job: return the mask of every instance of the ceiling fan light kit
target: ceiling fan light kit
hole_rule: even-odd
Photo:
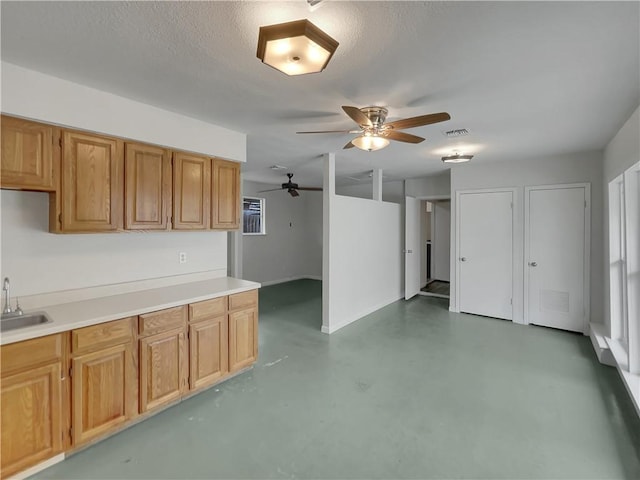
[[[383,137],[376,135],[362,135],[352,140],[351,143],[358,148],[369,152],[382,149],[389,145],[390,141]]]
[[[260,27],[258,41],[257,56],[264,63],[290,76],[321,72],[326,66],[336,50],[339,43],[308,20],[304,19],[275,25]]]
[[[449,120],[451,116],[447,113],[443,112],[396,120],[391,122],[385,122],[388,111],[385,107],[373,106],[359,108],[351,106],[342,106],[343,111],[359,126],[360,130],[328,131],[314,131],[296,132],[300,134],[321,133],[355,133],[360,134],[342,148],[347,149],[355,147],[369,152],[382,149],[389,145],[391,140],[407,143],[417,144],[425,140],[425,138],[403,132],[400,130],[428,125]]]
[[[442,157],[442,161],[446,163],[464,163],[470,161],[473,157],[473,155],[462,155],[457,153],[452,155]]]

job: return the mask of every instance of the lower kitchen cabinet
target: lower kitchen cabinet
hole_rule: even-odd
[[[251,307],[238,311],[229,313],[229,366],[230,372],[235,372],[252,364],[257,360],[258,346],[258,312],[257,307]]]
[[[190,389],[195,390],[211,384],[219,380],[228,373],[228,318],[224,315],[216,318],[212,318],[189,325],[190,357]]]
[[[137,376],[135,360],[135,345],[133,335],[133,319],[129,318],[72,331],[72,358],[71,362],[72,398],[72,439],[74,447],[119,427],[137,414]]]
[[[66,451],[70,451],[121,430],[140,413],[152,414],[194,392],[215,384],[253,364],[257,360],[258,338],[258,294],[256,289],[235,294],[152,312],[38,338],[5,345],[0,348],[1,478],[14,475]]]
[[[63,431],[64,417],[62,385],[63,379],[62,364],[63,354],[63,335],[59,334],[18,343],[2,347],[2,375],[0,392],[1,412],[1,476],[5,478],[62,452],[64,432]]]
[[[72,379],[73,413],[72,423],[74,444],[77,445],[107,432],[126,422],[137,413],[135,396],[136,378],[131,364],[133,356],[132,351],[133,345],[129,343],[115,346],[95,352],[77,356],[72,361],[73,374]]]
[[[181,328],[160,333],[140,339],[140,413],[146,412],[162,405],[178,400],[187,389],[188,365],[186,352],[185,329]]]

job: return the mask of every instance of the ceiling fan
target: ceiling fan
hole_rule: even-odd
[[[293,197],[297,197],[300,195],[298,191],[300,190],[307,191],[322,191],[322,187],[301,187],[296,183],[292,182],[292,178],[294,174],[287,172],[288,182],[281,184],[280,188],[271,189],[259,191],[258,193],[271,192],[269,191],[286,190]]]
[[[360,108],[349,106],[341,106],[345,113],[361,127],[357,130],[327,131],[317,131],[295,132],[299,134],[330,133],[351,133],[360,135],[344,145],[343,150],[355,147],[369,151],[377,150],[386,147],[390,140],[416,144],[426,140],[422,137],[400,131],[400,130],[422,126],[445,121],[451,118],[448,113],[443,112],[407,118],[385,123],[388,111],[385,107],[375,106]]]

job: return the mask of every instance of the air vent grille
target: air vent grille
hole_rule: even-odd
[[[444,135],[451,138],[452,137],[456,137],[465,136],[469,135],[469,131],[464,128],[460,128],[462,129],[456,129],[443,132]]]
[[[272,170],[286,170],[287,168],[287,167],[279,165],[273,165],[269,167]]]

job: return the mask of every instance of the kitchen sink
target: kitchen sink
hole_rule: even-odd
[[[19,315],[12,315],[4,316],[0,321],[0,331],[2,332],[48,323],[52,322],[45,312],[34,312],[34,313]]]

